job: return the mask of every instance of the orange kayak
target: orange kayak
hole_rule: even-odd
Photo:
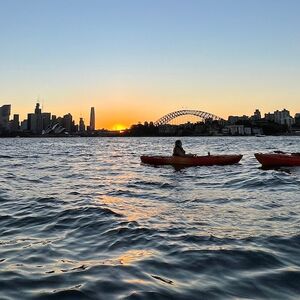
[[[298,154],[268,154],[256,153],[254,154],[257,160],[265,167],[271,167],[290,166],[300,166],[300,155]]]
[[[223,165],[229,165],[237,163],[242,159],[243,155],[210,155],[206,156],[190,156],[192,157],[187,156],[183,157],[177,156],[141,156],[141,161],[144,163],[154,165],[173,165],[196,166],[200,166]]]

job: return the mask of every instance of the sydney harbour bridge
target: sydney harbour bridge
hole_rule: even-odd
[[[176,124],[180,124],[184,123],[183,118],[184,116],[186,119],[186,121],[192,117],[194,117],[198,122],[204,120],[204,121],[209,119],[215,121],[219,121],[223,120],[223,119],[213,114],[202,111],[197,110],[193,110],[183,109],[185,110],[180,110],[169,113],[163,116],[154,123],[156,126],[169,124],[173,123]]]

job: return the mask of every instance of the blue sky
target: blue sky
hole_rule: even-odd
[[[300,50],[300,1],[262,0],[197,0],[176,1],[164,0],[117,1],[73,0],[0,0],[0,103],[12,103],[15,113],[31,110],[36,98],[40,97],[47,109],[57,113],[71,112],[76,115],[88,113],[88,107],[94,105],[103,115],[103,125],[109,124],[104,115],[115,115],[116,119],[110,122],[129,123],[128,112],[132,112],[132,121],[154,119],[167,112],[184,107],[205,110],[222,116],[239,113],[250,113],[258,107],[265,111],[286,107],[294,113],[300,110],[300,90],[299,86],[300,72],[299,54]]]

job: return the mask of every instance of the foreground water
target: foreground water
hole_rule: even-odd
[[[192,167],[177,171],[170,167],[153,167],[140,164],[139,158],[140,154],[165,154],[171,152],[175,138],[99,138],[49,139],[0,139],[0,299],[241,299],[300,299],[300,168],[263,171],[253,156],[254,152],[280,150],[299,151],[300,139],[295,137],[241,138],[207,138],[182,138],[186,150],[196,153],[243,153],[244,157],[240,164],[232,166]]]

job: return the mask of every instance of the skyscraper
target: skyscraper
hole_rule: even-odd
[[[35,134],[42,134],[43,126],[43,119],[41,111],[40,104],[38,103],[36,103],[35,112],[33,113],[28,114],[28,130]]]
[[[4,105],[0,107],[0,127],[4,129],[8,129],[9,119],[11,111],[11,105]]]
[[[79,130],[80,132],[84,132],[85,130],[85,126],[83,118],[80,118],[79,126]]]
[[[14,114],[13,117],[13,121],[12,119],[9,123],[10,127],[10,131],[12,132],[16,132],[19,131],[19,124],[20,124],[19,120],[19,116],[18,114]]]
[[[41,114],[41,110],[40,105],[39,103],[36,103],[35,114]]]
[[[73,122],[72,115],[69,113],[63,116],[63,126],[69,134],[70,133],[73,131],[72,128]]]
[[[51,122],[51,113],[43,112],[42,114],[43,126],[43,130],[45,130],[50,126]]]
[[[95,129],[95,111],[94,107],[91,107],[90,118],[90,128],[89,126],[90,131],[94,131]]]

